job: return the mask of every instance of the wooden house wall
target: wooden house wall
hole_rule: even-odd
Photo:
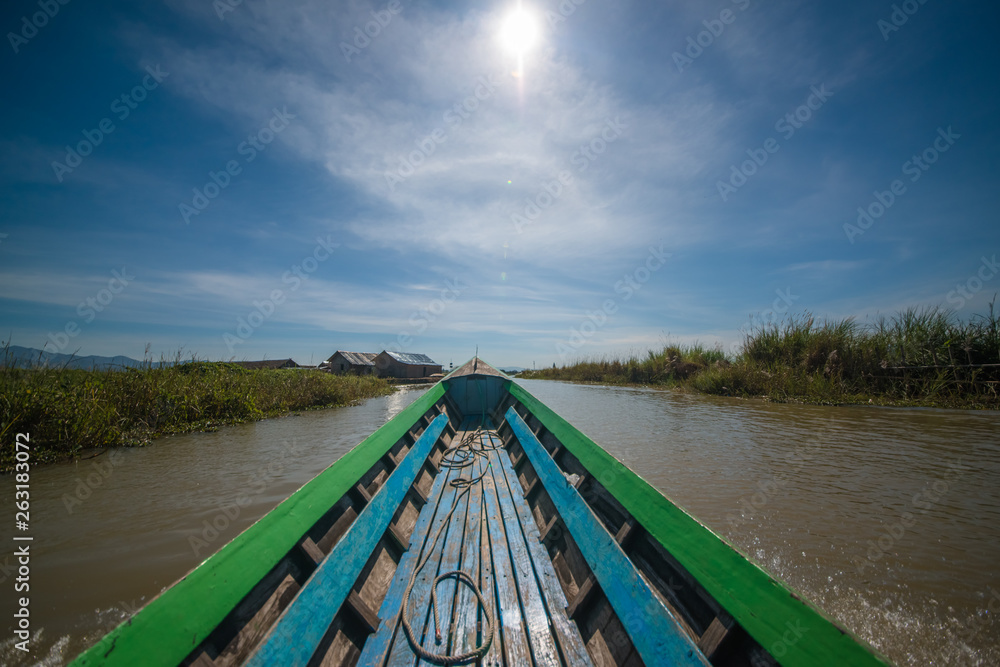
[[[350,363],[344,356],[337,353],[329,360],[331,372],[337,374],[343,374],[366,375],[374,373],[374,366],[357,364]]]

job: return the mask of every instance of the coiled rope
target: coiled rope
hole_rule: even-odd
[[[453,499],[452,505],[434,536],[430,546],[412,572],[403,597],[401,622],[414,654],[425,660],[443,665],[453,665],[480,658],[488,652],[494,637],[494,620],[481,590],[473,577],[463,570],[454,570],[438,575],[431,584],[431,604],[434,620],[436,643],[440,644],[442,640],[438,615],[436,589],[439,582],[448,578],[456,578],[457,584],[465,584],[473,591],[483,612],[485,620],[484,631],[479,645],[469,651],[459,654],[435,653],[424,648],[416,637],[409,620],[408,608],[411,594],[417,576],[430,560],[439,539],[461,501],[473,485],[480,482],[490,469],[487,452],[499,448],[495,443],[494,432],[486,430],[481,423],[476,430],[467,434],[460,444],[449,448],[442,457],[441,468],[460,469],[473,466],[478,456],[488,460],[483,472],[474,478],[459,477],[448,482],[459,491]],[[489,447],[482,441],[485,436],[489,438]],[[482,518],[482,498],[479,511]]]

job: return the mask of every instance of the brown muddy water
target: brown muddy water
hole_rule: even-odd
[[[697,518],[900,665],[999,665],[1000,651],[1000,413],[781,405],[649,390],[525,380],[529,390]],[[89,461],[40,467],[31,473],[31,624],[38,636],[27,656],[14,648],[13,478],[0,478],[6,520],[0,534],[0,603],[5,629],[0,642],[0,663],[62,665],[238,534],[426,390],[418,386],[353,407],[311,413],[160,440],[144,449],[124,450]]]

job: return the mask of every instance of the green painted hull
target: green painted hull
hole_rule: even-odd
[[[215,554],[80,656],[71,664],[78,667],[97,665],[132,667],[140,665],[151,667],[179,665],[275,565],[290,551],[313,524],[356,483],[358,479],[402,437],[416,420],[445,393],[445,386],[439,383]]]
[[[177,665],[189,657],[251,591],[300,542],[304,534],[376,464],[408,431],[414,423],[451,391],[470,391],[468,379],[448,376],[260,520],[80,656],[72,664],[80,667],[94,665]],[[515,382],[494,378],[493,386],[522,404],[636,520],[778,664],[792,666],[839,665],[888,665],[887,661],[810,605],[788,587],[767,574],[706,527],[694,519]]]
[[[791,667],[862,665],[884,665],[890,663],[803,600],[802,596],[766,573],[705,526],[671,502],[658,491],[519,385],[511,383],[510,390],[619,501],[658,542],[692,575],[747,632],[782,664]]]

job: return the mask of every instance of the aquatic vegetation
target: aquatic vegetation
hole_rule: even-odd
[[[689,346],[667,345],[657,351],[648,351],[645,355],[633,354],[624,359],[604,357],[584,359],[560,368],[547,368],[534,371],[525,371],[519,376],[529,378],[569,380],[610,384],[676,384],[688,379],[714,364],[729,363],[722,349],[708,349],[698,344]]]
[[[830,403],[865,403],[983,408],[1000,408],[1000,320],[991,303],[988,313],[963,320],[940,308],[912,308],[862,324],[852,318],[820,322],[808,313],[752,327],[745,332],[739,354],[729,359],[719,349],[707,350],[700,346],[665,346],[661,351],[650,351],[645,358],[633,355],[626,359],[584,359],[567,366],[524,372],[521,377],[599,382],[610,384],[641,384],[679,386],[710,394]]]
[[[394,389],[384,380],[372,377],[339,376],[312,369],[250,370],[227,362],[194,362],[116,370],[81,370],[62,368],[15,368],[12,364],[0,366],[0,442],[13,442],[13,433],[30,432],[34,461],[51,461],[89,448],[141,445],[162,434],[214,428],[220,425],[261,419],[296,410],[350,404],[366,398],[391,393]],[[11,448],[4,446],[0,458],[0,470],[10,470],[13,460]]]

